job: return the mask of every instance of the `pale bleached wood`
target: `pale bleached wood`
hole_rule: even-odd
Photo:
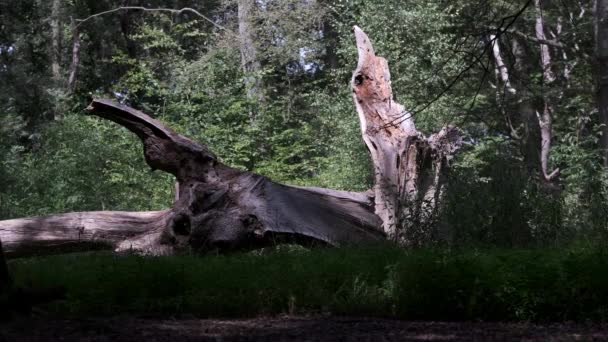
[[[0,221],[0,239],[3,243],[4,251],[8,254],[27,254],[33,251],[46,249],[65,248],[77,246],[84,248],[88,246],[104,247],[115,250],[125,240],[151,232],[164,227],[167,216],[168,210],[162,211],[140,212],[118,212],[114,211],[78,212]]]
[[[443,179],[446,169],[446,163],[460,146],[461,140],[457,130],[449,126],[427,138],[416,129],[412,115],[400,104],[394,101],[391,84],[391,77],[387,61],[377,55],[369,38],[359,27],[355,26],[354,31],[358,53],[358,63],[352,77],[353,100],[359,117],[362,136],[369,150],[374,167],[375,184],[374,189],[375,213],[382,219],[384,231],[391,239],[407,245],[415,244],[420,238],[412,237],[413,230],[425,230],[436,215],[443,190]]]

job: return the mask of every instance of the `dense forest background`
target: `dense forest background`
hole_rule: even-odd
[[[214,0],[205,1],[71,0],[19,0],[0,2],[0,219],[82,210],[146,210],[170,207],[175,183],[169,174],[150,172],[144,161],[139,141],[125,129],[85,115],[83,110],[93,96],[113,98],[154,115],[181,133],[207,144],[227,165],[262,174],[280,182],[361,191],[372,186],[371,165],[361,135],[348,84],[357,59],[351,27],[358,24],[370,35],[378,54],[388,58],[394,94],[413,114],[419,129],[428,134],[448,123],[461,128],[466,145],[452,162],[446,201],[431,244],[514,246],[556,245],[581,240],[596,241],[608,233],[608,180],[604,164],[605,126],[597,104],[598,70],[595,35],[594,1],[402,0]],[[194,10],[176,11],[112,10],[123,6]]]

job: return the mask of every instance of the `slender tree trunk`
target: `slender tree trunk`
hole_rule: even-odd
[[[522,136],[519,125],[513,123],[520,121],[513,117],[511,110],[509,110],[508,105],[517,93],[511,82],[511,72],[505,63],[502,55],[499,37],[493,34],[489,36],[490,43],[492,44],[492,54],[495,65],[495,73],[497,82],[496,87],[496,101],[499,105],[503,114],[511,136],[516,139],[521,140]]]
[[[510,94],[515,94],[516,90],[512,87],[509,74],[509,71],[503,60],[499,41],[497,36],[492,33],[489,37],[492,44],[492,49],[495,65],[496,72],[500,79],[504,85],[505,90]]]
[[[51,32],[51,51],[50,53],[52,77],[56,82],[60,82],[62,77],[61,75],[60,56],[60,51],[61,29],[60,20],[61,0],[53,0],[51,6],[51,16],[50,20]]]
[[[238,0],[238,15],[239,37],[239,46],[241,57],[241,62],[242,68],[245,78],[245,83],[247,98],[252,104],[260,104],[264,99],[260,75],[261,65],[258,57],[258,53],[254,38],[255,36],[252,21],[253,10],[255,9],[255,0]],[[257,115],[255,105],[250,108],[250,118],[253,122]]]
[[[128,55],[131,58],[137,58],[137,48],[135,43],[131,37],[132,20],[132,16],[131,16],[129,11],[125,11],[120,17],[120,26],[121,30],[125,43]]]
[[[518,76],[516,86],[519,90],[519,99],[515,109],[519,114],[513,118],[518,121],[515,125],[517,128],[517,138],[519,138],[521,151],[527,170],[529,177],[540,175],[541,171],[540,159],[541,141],[540,128],[534,105],[534,99],[527,86],[531,81],[529,76],[532,72],[531,66],[533,62],[530,56],[529,50],[524,41],[514,38],[512,41],[512,49],[514,60],[514,69]]]
[[[603,124],[601,140],[601,147],[603,151],[603,165],[608,168],[608,0],[596,0],[595,15],[596,54],[597,58],[597,104],[601,122]]]
[[[329,17],[323,24],[323,41],[326,43],[325,48],[325,67],[331,69],[336,69],[338,66],[338,58],[336,49],[337,43],[337,33]]]
[[[79,66],[80,62],[80,52],[81,40],[80,33],[78,28],[75,24],[74,20],[72,18],[72,26],[71,24],[72,30],[73,39],[72,48],[72,57],[70,69],[70,73],[68,81],[68,90],[71,94],[75,91]]]
[[[541,135],[541,164],[542,178],[546,181],[551,182],[555,177],[559,175],[559,169],[556,169],[551,172],[548,171],[549,157],[552,140],[552,118],[554,110],[550,97],[544,93],[542,97],[544,103],[542,108],[537,110],[536,113],[539,123]],[[549,46],[545,44],[540,44],[541,65],[543,76],[543,86],[551,85],[555,80],[555,76],[552,70],[551,57]],[[540,0],[534,0],[536,13],[535,32],[536,38],[540,41],[546,40],[543,13],[543,11]]]

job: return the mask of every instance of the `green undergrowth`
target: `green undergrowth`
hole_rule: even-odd
[[[203,317],[247,317],[259,315],[321,313],[393,317],[417,320],[486,320],[543,321],[584,320],[605,321],[608,316],[608,251],[595,248],[574,248],[558,250],[491,250],[483,251],[401,250],[393,247],[382,246],[366,248],[322,249],[281,248],[270,251],[216,256],[184,256],[162,257],[119,256],[106,253],[72,254],[11,260],[9,266],[19,287],[62,287],[67,288],[67,299],[44,306],[48,313],[67,316],[132,314],[145,315],[176,315],[191,314]]]

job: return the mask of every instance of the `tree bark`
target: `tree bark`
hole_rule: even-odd
[[[40,250],[64,250],[72,248],[84,249],[91,248],[106,248],[118,250],[128,250],[132,244],[134,249],[138,249],[139,245],[130,239],[135,237],[140,240],[153,239],[166,222],[168,210],[153,212],[79,212],[29,218],[0,221],[0,238],[4,243],[4,249],[8,256],[21,255],[26,255],[33,251]],[[164,254],[161,246],[147,245],[140,249],[144,252],[155,254]],[[160,248],[156,250],[145,250],[153,247]]]
[[[600,143],[603,151],[603,165],[608,168],[608,0],[596,0],[595,15],[595,25],[597,69],[597,104],[601,122],[603,125],[601,130],[602,134]]]
[[[514,70],[517,74],[516,83],[520,98],[513,110],[517,112],[517,115],[512,115],[516,132],[514,135],[520,142],[520,148],[527,170],[529,176],[534,177],[541,174],[540,156],[541,144],[541,139],[539,123],[534,105],[534,98],[529,89],[528,85],[531,81],[530,76],[532,72],[532,64],[528,47],[524,41],[514,38],[511,47],[514,60]]]
[[[458,130],[453,127],[445,127],[438,133],[426,138],[415,128],[412,115],[401,105],[393,100],[388,64],[384,58],[376,56],[372,45],[366,34],[359,27],[354,27],[359,58],[357,69],[353,72],[352,83],[354,104],[359,115],[362,136],[370,152],[374,168],[375,185],[374,189],[376,214],[382,219],[384,232],[392,239],[407,246],[416,245],[427,240],[431,235],[430,227],[437,216],[444,187],[444,179],[447,163],[460,146],[461,140]]]

